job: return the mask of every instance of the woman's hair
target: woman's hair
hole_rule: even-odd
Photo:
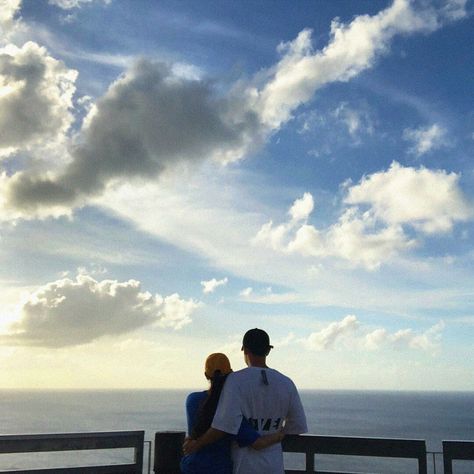
[[[221,392],[228,374],[222,375],[221,370],[216,370],[210,379],[211,383],[209,392],[207,396],[200,405],[198,409],[195,425],[193,427],[191,437],[195,439],[205,433],[211,425],[216,411]]]

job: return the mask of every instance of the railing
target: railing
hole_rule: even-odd
[[[3,474],[118,474],[122,473],[133,474],[142,474],[144,449],[144,440],[144,431],[118,431],[112,432],[35,435],[16,435],[0,436],[0,454],[17,453],[54,452],[84,450],[101,450],[127,448],[134,448],[134,462],[126,464],[57,468],[19,470],[13,471],[0,471]],[[408,459],[418,461],[418,473],[427,474],[427,460],[426,441],[420,440],[348,437],[310,435],[288,435],[282,443],[284,452],[305,454],[305,470],[286,469],[286,474],[308,473],[315,474],[337,474],[333,471],[315,471],[314,456],[320,454]],[[155,449],[154,470],[156,474],[180,474],[179,463],[181,455],[181,447],[184,437],[184,432],[157,432],[155,436]],[[453,474],[453,460],[467,460],[474,461],[474,441],[443,441],[443,454],[444,474]],[[151,445],[148,455],[148,472],[151,464]],[[433,462],[433,469],[436,474],[436,466]]]
[[[29,473],[40,474],[113,474],[125,473],[130,474],[143,474],[144,431],[120,431],[115,432],[78,433],[68,434],[12,435],[0,435],[0,454],[14,453],[54,452],[84,450],[101,450],[123,448],[134,448],[134,463],[62,468],[30,469],[18,471],[0,471],[4,474],[25,474]]]
[[[288,435],[282,443],[284,452],[299,453],[305,453],[306,470],[286,470],[286,474],[309,473],[315,473],[314,458],[315,454],[349,455],[354,456],[380,457],[414,459],[418,460],[418,470],[419,474],[427,474],[426,445],[424,440],[389,439],[381,438],[342,437],[330,436],[305,435]],[[328,471],[325,471],[326,474],[332,474]]]
[[[453,474],[453,460],[467,460],[474,461],[474,441],[443,441],[443,454],[444,474]]]

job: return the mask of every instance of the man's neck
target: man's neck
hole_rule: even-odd
[[[247,362],[249,367],[265,368],[269,368],[266,364],[266,357],[262,356],[249,355],[248,358]]]

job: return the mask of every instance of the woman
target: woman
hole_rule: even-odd
[[[237,435],[229,435],[214,443],[206,446],[197,452],[184,456],[181,461],[181,471],[185,474],[232,474],[231,445],[232,441],[236,441],[240,447],[249,446],[255,449],[261,449],[281,441],[283,437],[282,432],[262,436],[244,419]],[[205,363],[205,376],[210,382],[210,390],[190,393],[186,401],[186,409],[188,429],[188,434],[191,439],[196,439],[206,432],[211,425],[226,378],[232,371],[228,357],[221,353],[215,353],[208,356]]]

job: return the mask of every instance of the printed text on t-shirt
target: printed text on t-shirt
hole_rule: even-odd
[[[271,418],[248,418],[247,420],[256,431],[267,431],[276,430],[280,429],[280,426],[282,419],[278,418],[274,420]]]

